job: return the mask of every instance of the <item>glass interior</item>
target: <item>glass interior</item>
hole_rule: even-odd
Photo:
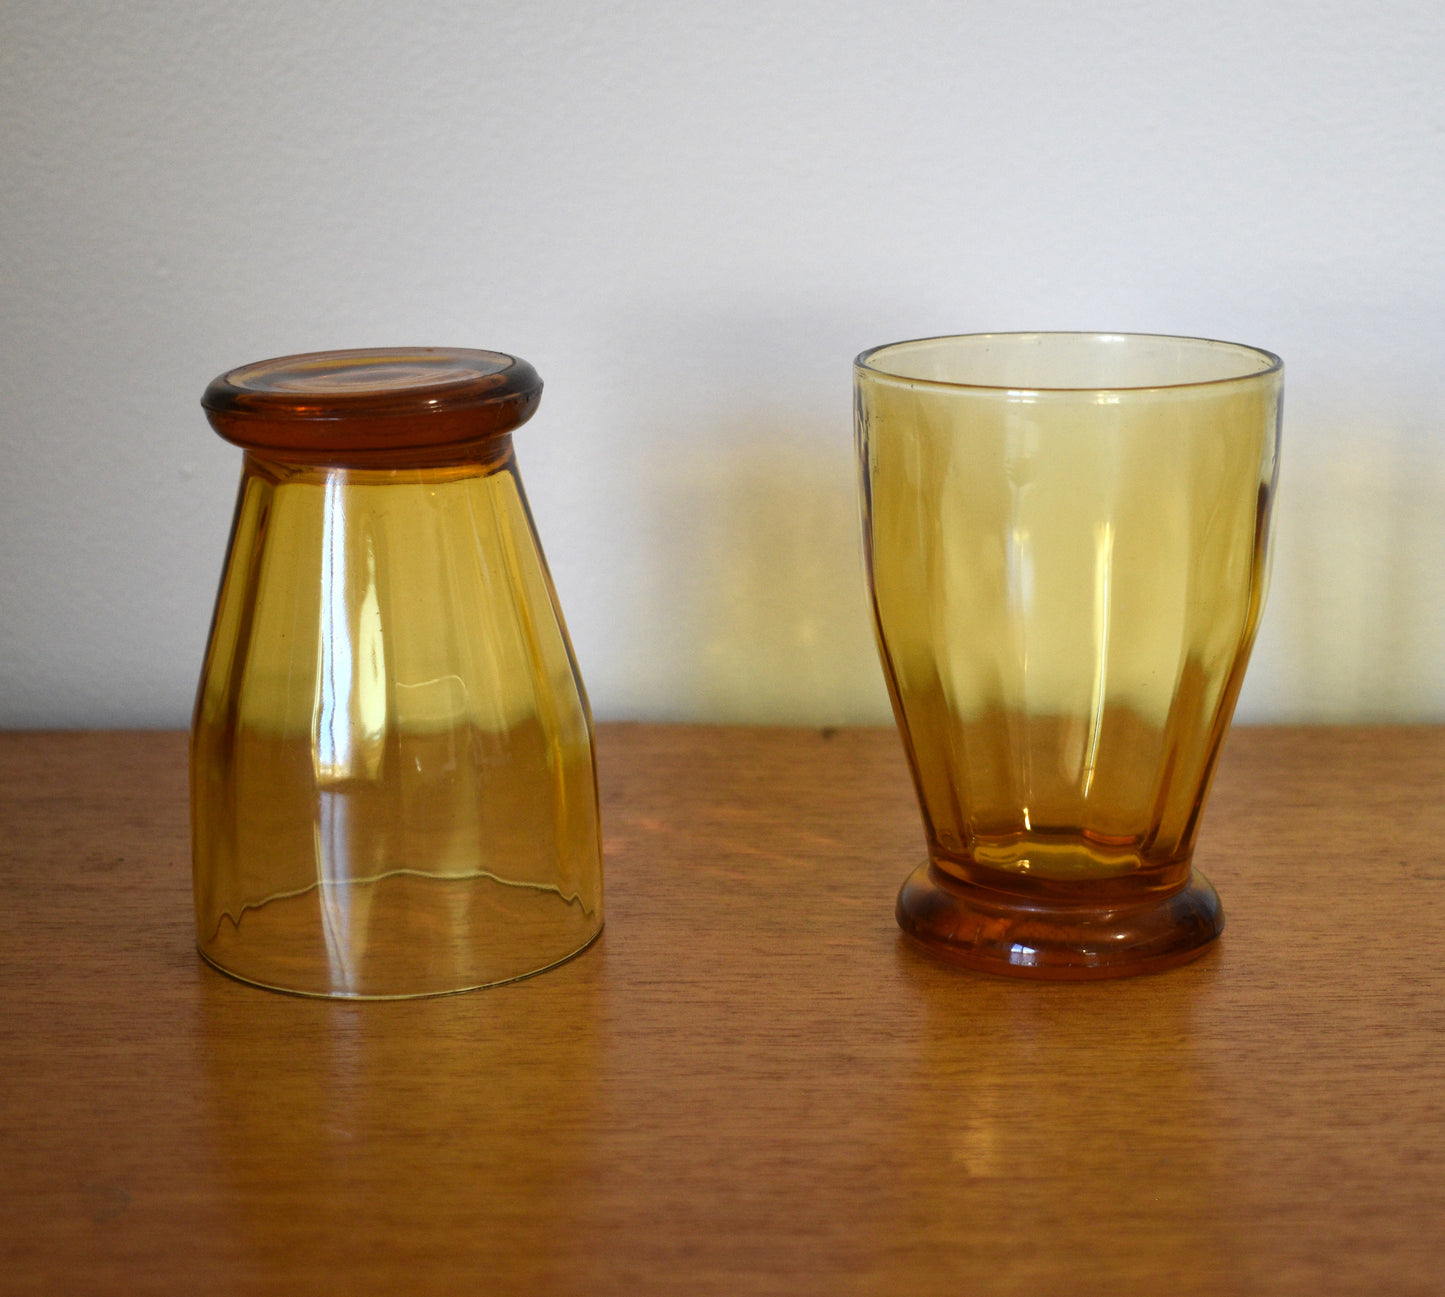
[[[897,381],[859,365],[857,410],[867,561],[884,664],[922,800],[932,859],[942,870],[1066,884],[1112,877],[1144,891],[1174,887],[1185,877],[1208,781],[1241,680],[1265,593],[1270,509],[1275,484],[1280,376],[1261,368],[1241,380],[1137,389],[1113,401],[1093,390],[1061,389],[1041,400],[990,387]],[[932,371],[1033,382],[1158,376],[1166,362],[1190,378],[1231,373],[1228,363],[1270,364],[1264,352],[1186,340],[1032,337],[945,340],[884,349],[886,357],[937,361]]]

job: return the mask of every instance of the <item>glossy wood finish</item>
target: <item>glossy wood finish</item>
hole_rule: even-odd
[[[918,815],[893,733],[602,726],[600,752],[608,865],[607,930],[591,951],[536,979],[459,997],[353,1005],[286,997],[226,980],[193,952],[183,736],[163,733],[0,735],[0,1292],[963,1293],[1438,1293],[1445,1276],[1445,730],[1238,730],[1230,739],[1196,861],[1222,894],[1229,925],[1213,951],[1189,966],[1132,981],[1058,985],[1001,980],[930,962],[894,926],[893,895],[924,849]]]

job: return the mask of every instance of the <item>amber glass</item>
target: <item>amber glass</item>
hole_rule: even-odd
[[[1109,977],[1166,967],[1201,954],[1224,926],[1218,897],[1190,863],[1208,788],[1239,690],[1265,595],[1271,506],[1276,480],[1282,365],[1276,356],[1252,348],[1194,339],[1102,334],[1020,334],[931,339],[876,348],[855,361],[856,412],[867,564],[882,662],[923,813],[929,859],[907,879],[898,899],[898,920],[906,932],[937,954],[970,966],[1028,977]]]
[[[545,969],[588,946],[602,925],[601,849],[591,724],[587,702],[516,470],[509,433],[535,410],[542,384],[526,362],[488,352],[419,349],[287,357],[235,370],[213,382],[202,401],[216,430],[246,449],[237,511],[194,716],[191,761],[194,891],[199,951],[218,968],[250,982],[299,993],[364,998],[436,994],[500,982]]]

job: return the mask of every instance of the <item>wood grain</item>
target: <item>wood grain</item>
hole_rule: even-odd
[[[255,991],[203,967],[192,949],[183,735],[164,733],[0,735],[0,1292],[995,1293],[1442,1293],[1445,1280],[1445,730],[1240,729],[1231,737],[1197,856],[1223,896],[1229,927],[1201,962],[1155,977],[1097,985],[1020,984],[935,965],[901,939],[891,916],[895,888],[923,851],[917,812],[892,732],[605,726],[599,738],[607,855],[607,929],[593,950],[540,978],[469,995],[402,1003],[336,1004]]]

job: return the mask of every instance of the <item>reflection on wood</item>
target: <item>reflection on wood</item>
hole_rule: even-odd
[[[980,977],[930,962],[901,939],[891,916],[898,881],[925,853],[917,809],[894,732],[604,726],[598,740],[608,863],[608,929],[587,953],[541,976],[475,994],[403,1003],[349,1004],[273,995],[218,976],[193,954],[183,735],[0,735],[0,1251],[11,1290],[40,1291],[703,1293],[1437,1293],[1440,1203],[1445,1195],[1445,980],[1437,954],[1445,945],[1445,730],[1237,730],[1229,739],[1196,860],[1224,895],[1231,926],[1199,963],[1131,982],[1047,986]]]

